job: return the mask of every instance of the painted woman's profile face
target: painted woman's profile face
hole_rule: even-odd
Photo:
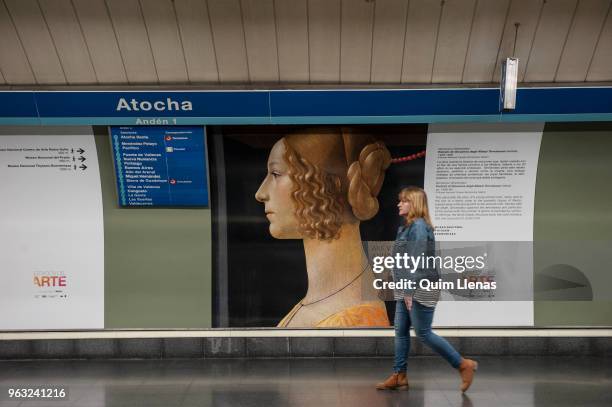
[[[294,184],[288,174],[288,166],[284,158],[285,148],[282,138],[273,147],[270,153],[267,164],[267,174],[255,195],[256,200],[265,204],[265,213],[270,223],[269,230],[271,235],[278,239],[298,239],[302,238],[299,228],[298,220],[295,214],[295,203],[291,196]]]

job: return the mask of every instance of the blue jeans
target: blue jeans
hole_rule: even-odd
[[[417,336],[420,340],[447,360],[454,368],[458,368],[462,359],[459,353],[443,338],[435,334],[431,328],[435,308],[422,305],[414,300],[410,314],[403,300],[397,300],[394,324],[395,330],[395,353],[394,372],[406,372],[407,368],[407,359],[410,348],[410,326],[414,324],[414,329]]]

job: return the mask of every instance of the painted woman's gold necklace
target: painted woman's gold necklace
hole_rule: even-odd
[[[366,263],[361,271],[361,272],[345,285],[339,289],[322,298],[308,303],[304,303],[303,301],[300,302],[301,306],[308,306],[322,301],[340,292],[348,287],[360,277],[366,270],[368,266],[368,265],[367,261]]]
[[[287,327],[301,308],[307,306],[320,302],[340,292],[345,289],[358,279],[365,272],[369,265],[367,262],[366,262],[361,272],[344,286],[328,295],[318,300],[310,302],[304,305],[303,300],[299,302],[300,307],[291,312],[292,314],[288,321],[284,325],[284,327]]]

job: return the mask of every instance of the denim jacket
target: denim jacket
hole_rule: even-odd
[[[427,256],[435,256],[435,239],[433,229],[427,224],[423,218],[417,218],[408,226],[399,226],[392,253],[394,257],[398,254],[402,255],[406,254],[415,258],[423,256],[423,263]],[[395,267],[393,271],[394,282],[398,282],[404,279],[415,282],[415,286],[418,288],[420,279],[429,279],[435,282],[439,277],[439,272],[434,268],[420,267],[412,273],[409,269]],[[413,296],[415,289],[396,290],[395,293],[396,300],[407,296]]]

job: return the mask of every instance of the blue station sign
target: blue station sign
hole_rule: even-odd
[[[410,89],[341,89],[319,90],[257,90],[215,91],[208,90],[174,91],[0,91],[0,124],[79,125],[171,125],[242,124],[303,124],[406,123],[521,121],[612,121],[612,87],[548,87],[544,88],[519,88],[516,107],[514,111],[499,111],[499,88]]]

